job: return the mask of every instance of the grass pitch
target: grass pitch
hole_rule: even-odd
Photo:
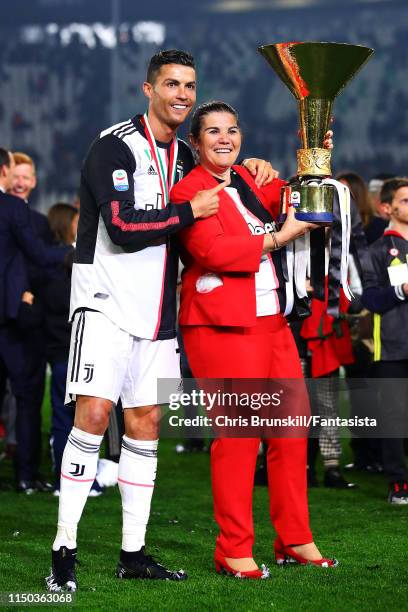
[[[147,543],[148,550],[171,568],[186,570],[190,577],[187,582],[173,583],[153,581],[119,581],[114,575],[121,539],[121,518],[120,497],[117,488],[109,489],[99,498],[89,499],[79,529],[79,588],[74,607],[81,610],[190,611],[280,611],[375,610],[390,609],[407,610],[408,507],[393,507],[386,503],[386,484],[381,476],[359,475],[356,479],[360,486],[358,490],[338,491],[321,488],[311,490],[309,496],[312,529],[317,543],[324,554],[338,558],[341,564],[335,570],[296,566],[280,568],[273,565],[272,547],[274,535],[268,516],[268,498],[266,489],[257,487],[254,496],[254,516],[256,528],[255,559],[271,567],[271,579],[264,581],[245,581],[216,575],[212,560],[216,526],[213,520],[209,473],[209,458],[207,454],[176,455],[174,440],[165,440],[160,443],[157,485],[153,500]],[[47,494],[22,495],[11,491],[0,491],[0,592],[44,592],[44,579],[50,568],[50,546],[55,533],[58,500]],[[0,465],[0,480],[12,479],[12,467],[3,461]],[[61,609],[61,605],[51,607],[47,609]]]

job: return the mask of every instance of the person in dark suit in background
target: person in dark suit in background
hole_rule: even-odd
[[[18,486],[22,491],[35,490],[38,483],[29,481],[31,477],[35,478],[36,474],[30,474],[24,454],[25,449],[30,447],[31,430],[30,425],[31,404],[30,387],[25,375],[24,334],[20,325],[20,319],[22,312],[22,300],[32,302],[32,296],[28,293],[29,285],[25,257],[39,265],[47,266],[64,261],[68,248],[48,247],[36,236],[31,224],[28,208],[23,200],[7,193],[11,189],[15,164],[13,156],[8,150],[0,147],[0,368],[6,372],[11,384],[12,391],[16,398],[17,406],[17,421],[16,425],[17,441],[16,472]]]
[[[44,288],[47,281],[48,272],[46,268],[35,263],[31,259],[26,257],[26,262],[29,292],[34,295],[34,302],[31,309],[25,305],[23,316],[29,316],[29,325],[24,321],[24,339],[25,377],[31,400],[29,411],[21,425],[29,431],[31,435],[24,435],[28,445],[17,447],[22,474],[22,485],[18,485],[19,490],[26,492],[31,491],[33,486],[35,490],[44,491],[52,491],[52,485],[44,480],[39,473],[41,458],[41,410],[44,396],[46,367],[44,318]],[[36,171],[33,159],[25,153],[19,152],[13,152],[15,165],[10,193],[24,200],[28,206],[30,221],[34,232],[45,244],[53,245],[53,238],[47,217],[28,205],[30,197],[37,184]],[[32,486],[27,490],[25,484],[28,480]]]

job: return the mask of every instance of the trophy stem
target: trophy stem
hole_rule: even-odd
[[[329,128],[332,111],[333,101],[328,99],[310,98],[306,98],[298,100],[300,119],[301,140],[303,148],[305,149],[322,147],[325,134]]]

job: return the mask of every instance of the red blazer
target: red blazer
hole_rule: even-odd
[[[254,326],[256,322],[255,274],[259,269],[263,246],[263,235],[251,235],[246,222],[237,209],[233,201],[223,189],[219,194],[220,202],[218,214],[203,220],[199,220],[178,234],[181,244],[181,257],[185,266],[182,277],[181,301],[179,319],[181,325]],[[191,200],[198,191],[212,188],[218,185],[217,180],[201,166],[197,166],[182,180],[173,187],[170,196],[171,202],[180,203]],[[241,166],[233,166],[234,170],[245,180],[264,207],[275,217],[279,209],[280,189],[285,182],[277,178],[267,186],[259,189],[248,171]],[[215,273],[223,284],[206,293],[198,292],[196,284],[199,278],[208,273]]]

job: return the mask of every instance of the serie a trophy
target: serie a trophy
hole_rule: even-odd
[[[297,151],[297,179],[289,185],[282,188],[280,221],[284,221],[289,205],[294,206],[296,219],[329,225],[333,219],[333,199],[336,188],[330,179],[331,173],[330,161],[331,152],[323,147],[324,136],[329,128],[334,99],[370,57],[374,49],[362,46],[338,43],[318,42],[289,42],[261,46],[258,50],[297,99],[300,118],[300,129],[302,148]]]

